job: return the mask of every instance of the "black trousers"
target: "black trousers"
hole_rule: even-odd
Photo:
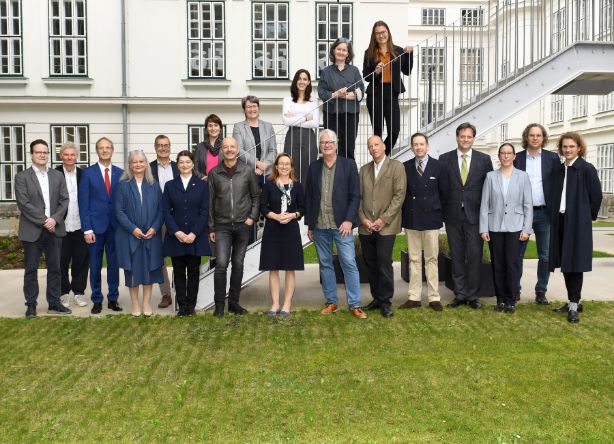
[[[179,256],[171,257],[176,295],[176,300],[179,307],[179,313],[188,313],[193,311],[196,305],[199,286],[199,280],[200,272],[199,268],[201,260],[201,256],[185,255]]]
[[[354,159],[355,146],[355,142],[357,134],[357,128],[359,116],[359,113],[329,113],[323,112],[323,120],[324,128],[332,130],[336,133],[338,141],[338,155],[347,158]]]
[[[491,255],[491,261],[496,298],[498,304],[503,303],[507,305],[516,305],[515,295],[519,290],[518,280],[519,270],[519,263],[518,259],[521,245],[520,238],[520,231],[516,232],[490,232],[490,238],[489,247]]]
[[[83,295],[87,285],[87,280],[89,268],[89,254],[82,230],[77,230],[73,232],[67,232],[66,236],[62,239],[62,243],[60,267],[61,271],[61,294],[68,294],[71,290],[75,294]],[[69,265],[71,270],[71,280],[69,277]]]
[[[480,286],[480,267],[482,260],[482,254],[483,242],[479,233],[479,226],[476,224],[471,224],[466,220],[460,224],[446,224],[446,231],[450,250],[452,266],[452,276],[454,287],[455,299],[468,302],[479,299],[478,293]]]
[[[383,126],[385,121],[387,132],[387,136],[384,141],[385,145],[385,153],[389,156],[398,139],[400,131],[400,112],[399,108],[398,95],[393,92],[390,83],[382,84],[373,84],[373,93],[367,97],[367,107],[372,125],[374,134],[381,137],[383,133]]]
[[[378,233],[374,233],[370,235],[359,234],[359,238],[362,247],[363,257],[366,265],[369,270],[369,281],[372,298],[379,302],[380,306],[390,306],[394,291],[394,282],[392,260],[392,254],[396,235],[382,235]]]
[[[241,222],[236,224],[216,224],[215,228],[216,248],[216,265],[214,273],[214,301],[216,305],[224,305],[226,292],[228,265],[232,265],[228,295],[229,303],[239,304],[240,293],[242,282],[245,256],[251,234],[253,231],[252,227]]]
[[[40,257],[44,252],[47,269],[47,278],[46,299],[50,307],[58,306],[60,303],[61,280],[60,275],[60,261],[62,238],[58,237],[44,229],[43,229],[38,239],[33,242],[23,241],[25,260],[24,285],[23,290],[27,306],[36,306],[39,292],[38,281],[38,270]]]
[[[563,272],[566,287],[568,295],[569,302],[579,303],[581,299],[581,294],[583,283],[583,272]]]

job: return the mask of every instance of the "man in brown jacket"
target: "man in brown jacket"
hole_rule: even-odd
[[[391,302],[394,291],[394,283],[392,261],[392,252],[397,233],[401,231],[402,206],[404,201],[406,190],[406,176],[403,164],[398,161],[388,158],[385,153],[385,145],[380,136],[371,136],[368,140],[368,149],[373,160],[361,168],[359,173],[361,192],[359,215],[360,220],[359,235],[365,263],[369,270],[369,278],[370,288],[373,299],[364,309],[373,310],[379,308],[384,317],[392,317]]]

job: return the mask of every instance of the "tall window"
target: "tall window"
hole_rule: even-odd
[[[445,49],[436,47],[421,47],[421,78],[424,82],[428,81],[428,73],[430,68],[432,71],[432,77],[433,81],[443,81],[445,78]]]
[[[23,75],[22,64],[22,40],[21,17],[21,0],[0,0],[0,75],[13,76],[19,76]]]
[[[86,17],[86,0],[49,0],[49,37],[50,59],[50,76],[87,76],[87,40]]]
[[[50,154],[52,166],[56,166],[62,163],[60,152],[61,145],[68,142],[74,143],[77,147],[77,164],[83,166],[89,166],[89,127],[86,125],[51,125],[50,129],[51,133]]]
[[[552,16],[552,35],[551,39],[552,51],[555,52],[560,50],[565,46],[566,36],[566,27],[567,22],[566,11],[565,6],[557,11],[554,12]]]
[[[602,112],[614,110],[614,92],[610,93],[611,94],[600,96],[598,98],[598,112]]]
[[[611,33],[614,26],[612,19],[614,11],[614,0],[600,0],[599,7],[599,23],[598,36],[606,41],[610,36],[611,38]]]
[[[24,170],[26,163],[25,161],[26,157],[24,137],[25,129],[24,125],[0,125],[0,201],[8,201],[15,200],[14,187],[14,176],[19,172]]]
[[[564,95],[551,95],[551,123],[563,122],[564,117]]]
[[[614,143],[609,144],[597,145],[597,166],[596,166],[602,186],[603,193],[614,193]]]
[[[264,2],[257,2],[252,4],[252,30],[253,78],[280,79],[288,78],[289,45],[288,38],[288,3]]]
[[[204,140],[206,132],[206,128],[201,125],[188,125],[188,144],[190,152],[195,152],[197,145]],[[226,125],[222,125],[222,137],[226,137]]]
[[[460,53],[460,82],[482,82],[482,77],[483,65],[482,48],[461,48]]]
[[[225,74],[225,16],[224,3],[219,1],[189,1],[188,6],[188,58],[189,70],[188,77],[193,78],[223,78]]]
[[[443,118],[444,112],[444,102],[431,102],[431,122],[439,120]],[[429,123],[428,108],[428,103],[424,102],[420,102],[420,125],[423,129]]]
[[[587,116],[587,95],[574,95],[572,98],[572,118],[584,117]]]
[[[500,143],[506,142],[508,139],[508,124],[507,122],[500,125]]]
[[[422,8],[422,20],[421,24],[428,26],[445,26],[445,8]]]
[[[353,5],[349,3],[316,3],[316,44],[317,78],[323,68],[329,65],[329,49],[333,42],[339,38],[352,39],[353,17]]]
[[[461,11],[461,26],[481,26],[483,21],[483,10],[478,8],[471,9],[467,9],[463,8]]]

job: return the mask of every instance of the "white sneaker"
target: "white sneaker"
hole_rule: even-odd
[[[79,307],[83,307],[87,306],[87,303],[85,299],[85,296],[81,294],[75,294],[74,296],[74,300],[75,304],[79,306]]]
[[[60,300],[61,304],[66,308],[68,308],[70,304],[69,295],[70,294],[63,294],[62,296],[61,294]]]

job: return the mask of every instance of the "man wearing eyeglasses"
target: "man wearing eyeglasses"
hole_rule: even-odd
[[[179,171],[175,162],[170,159],[171,145],[170,139],[164,135],[158,135],[155,139],[154,145],[156,153],[156,159],[150,163],[152,174],[154,178],[159,184],[162,192],[164,192],[165,184],[179,176]],[[163,264],[162,268],[164,281],[159,286],[162,298],[158,305],[159,308],[167,308],[172,304],[172,300],[170,282],[166,266]],[[162,224],[161,231],[161,239],[164,239],[166,235],[166,226]]]
[[[71,310],[63,306],[60,301],[61,285],[60,263],[62,239],[66,234],[64,220],[69,204],[69,194],[62,174],[55,170],[47,167],[49,148],[47,142],[38,138],[29,145],[32,163],[31,167],[18,173],[15,178],[15,190],[16,202],[20,212],[18,237],[24,245],[25,261],[24,284],[23,289],[27,308],[25,316],[29,318],[37,317],[36,305],[39,291],[37,275],[40,257],[44,251],[47,267],[47,283],[46,296],[48,304],[48,314],[70,314]]]

